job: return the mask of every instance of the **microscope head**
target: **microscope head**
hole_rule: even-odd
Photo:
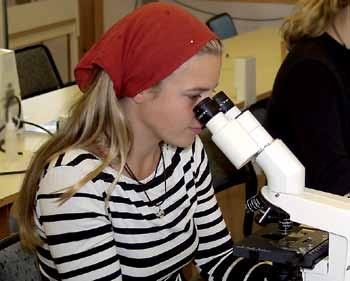
[[[207,98],[201,101],[194,109],[195,115],[200,122],[207,127],[212,134],[212,140],[233,164],[238,169],[250,161],[254,161],[261,167],[265,174],[267,179],[269,189],[278,193],[288,193],[299,194],[303,192],[305,184],[305,168],[281,140],[272,138],[256,119],[248,110],[241,112],[227,96],[222,91],[212,98],[214,99]]]

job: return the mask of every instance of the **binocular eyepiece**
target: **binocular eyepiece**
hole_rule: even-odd
[[[209,120],[211,120],[216,114],[220,112],[225,113],[227,112],[235,106],[234,104],[227,96],[223,91],[221,91],[212,98],[207,98],[203,99],[200,103],[195,106],[193,110],[197,119],[199,120],[201,124],[205,126]]]

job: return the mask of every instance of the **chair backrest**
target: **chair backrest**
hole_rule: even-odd
[[[220,39],[223,39],[231,37],[237,35],[237,31],[234,23],[231,16],[229,14],[225,13],[221,13],[211,18],[206,21],[207,26],[215,33],[217,34]]]
[[[35,255],[24,250],[21,246],[19,237],[18,233],[17,233],[10,236],[0,240],[0,280],[9,281],[13,281],[40,280],[40,273],[38,268],[36,259]]]
[[[15,54],[18,74],[21,93],[22,99],[48,92],[63,87],[63,83],[51,54],[48,48],[41,44],[31,46],[15,50]]]

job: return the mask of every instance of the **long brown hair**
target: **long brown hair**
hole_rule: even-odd
[[[82,95],[80,99],[73,107],[70,115],[62,129],[40,148],[36,153],[26,174],[18,197],[15,203],[14,210],[14,215],[19,226],[22,245],[34,251],[36,246],[41,245],[42,242],[35,229],[34,214],[35,199],[41,175],[44,168],[50,161],[62,153],[74,148],[80,148],[95,153],[103,159],[99,167],[89,173],[83,178],[72,186],[65,188],[63,193],[58,203],[63,203],[71,197],[85,184],[90,180],[98,175],[102,170],[113,162],[115,166],[119,167],[118,171],[119,175],[122,173],[132,142],[132,132],[125,117],[114,92],[112,82],[109,77],[105,72],[101,71],[100,75],[95,79],[96,83],[92,85],[88,91]],[[222,51],[221,41],[213,40],[207,43],[198,54],[208,54],[221,55]],[[118,177],[111,185],[111,188],[108,193],[107,200],[108,200],[111,190],[116,184]],[[161,87],[161,82],[154,86],[155,91]],[[101,149],[107,152],[106,155],[98,155]]]
[[[300,0],[297,5],[298,11],[284,21],[281,28],[282,36],[287,49],[291,49],[300,39],[311,37],[316,37],[324,33],[326,29],[334,20],[339,11],[349,5],[349,0]]]

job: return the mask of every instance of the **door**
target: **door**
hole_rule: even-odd
[[[90,48],[103,33],[103,0],[79,0],[79,5],[80,27],[79,52],[80,59],[84,53]]]

